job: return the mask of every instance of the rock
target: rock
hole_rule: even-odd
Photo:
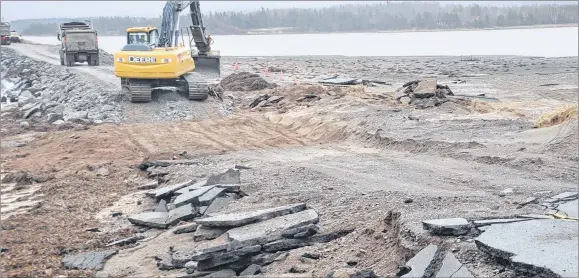
[[[263,245],[263,250],[266,252],[287,251],[286,250],[294,249],[310,245],[310,243],[304,240],[300,239],[283,239],[272,242]]]
[[[128,217],[129,222],[135,225],[144,226],[154,228],[165,229],[169,226],[167,222],[168,218],[168,212],[144,212]]]
[[[135,236],[131,237],[115,241],[108,244],[107,243],[107,247],[118,245],[121,246],[129,244],[135,243],[139,240],[143,239],[145,237],[141,236]]]
[[[216,198],[224,195],[225,193],[225,189],[223,188],[213,187],[205,193],[198,198],[198,205],[203,206],[207,206],[211,204]],[[200,190],[202,189],[197,189]]]
[[[437,80],[435,79],[428,79],[426,80],[420,81],[415,89],[414,88],[412,93],[417,97],[420,98],[424,98],[436,96],[435,95],[437,87]]]
[[[199,262],[194,261],[190,261],[188,262],[183,266],[188,270],[193,270],[197,269],[198,263]]]
[[[313,235],[310,239],[311,242],[323,243],[326,243],[337,239],[347,235],[354,231],[356,229],[354,228],[341,228],[341,229],[322,234],[318,234],[314,236]]]
[[[287,271],[290,273],[306,273],[307,271],[307,270],[299,266],[293,266]]]
[[[63,118],[61,114],[53,113],[49,113],[47,116],[47,122],[49,123],[53,123],[59,120],[63,120]]]
[[[320,254],[316,253],[311,253],[307,252],[303,254],[302,253],[301,257],[308,258],[308,259],[312,259],[316,260],[320,258]]]
[[[160,256],[155,256],[155,260],[157,261],[156,265],[159,270],[163,270],[167,271],[168,270],[172,270],[177,268],[178,267],[171,263],[171,258],[170,254],[164,254]]]
[[[59,104],[55,106],[56,107],[51,108],[51,112],[54,113],[61,115],[65,114],[64,113],[65,106],[63,104]]]
[[[199,225],[193,237],[194,241],[209,240],[217,238],[222,235],[227,231],[227,229],[217,228],[204,227],[203,225]]]
[[[110,111],[114,111],[116,109],[111,105],[106,104],[108,105],[103,105],[100,111],[101,113]]]
[[[404,203],[408,204],[413,202],[413,199],[412,198],[408,198],[404,200]]]
[[[20,95],[18,97],[18,106],[21,107],[25,106],[27,104],[36,103],[37,101],[35,97],[30,92],[25,90],[26,91],[22,91]]]
[[[470,230],[471,226],[467,220],[463,218],[451,218],[447,219],[439,219],[429,220],[423,221],[423,228],[429,231],[433,234],[438,235],[462,235],[467,234]]]
[[[83,119],[87,119],[88,117],[88,112],[86,111],[77,111],[69,114],[68,117],[65,118],[68,120]]]
[[[199,201],[202,196],[207,193],[215,187],[212,186],[206,186],[197,189],[177,196],[174,202],[175,206],[178,207],[183,206],[189,204],[197,205],[201,205]],[[222,193],[223,189],[218,189],[221,190]],[[206,204],[208,204],[207,201]]]
[[[158,187],[158,181],[154,181],[146,184],[141,185],[136,188],[139,190],[149,190],[154,189]]]
[[[261,272],[261,266],[254,264],[252,264],[240,273],[239,276],[250,276],[254,275],[262,273]]]
[[[474,277],[463,264],[459,262],[453,254],[449,252],[447,252],[442,262],[440,269],[437,273],[435,277],[438,278],[474,278]]]
[[[167,206],[167,202],[163,199],[161,199],[158,203],[154,211],[155,212],[168,212]]]
[[[176,227],[173,231],[174,234],[191,233],[196,231],[198,226],[198,224],[194,223],[188,223]]]
[[[28,104],[23,107],[22,108],[23,113],[24,111],[23,118],[28,118],[39,112],[43,111],[45,106],[44,105],[43,103],[37,102],[39,103],[29,104]]]
[[[22,121],[19,126],[22,128],[26,129],[30,127],[30,124],[26,121]]]
[[[289,229],[282,231],[281,236],[287,238],[299,238],[308,237],[317,233],[319,229],[315,224],[311,224],[307,225],[295,228]]]
[[[202,187],[203,187],[206,182],[207,181],[202,181],[182,188],[174,192],[175,195],[179,195],[187,193],[198,189]]]
[[[225,196],[217,198],[208,206],[204,206],[199,209],[200,214],[205,215],[212,213],[226,206],[232,201],[236,199],[237,198],[233,195],[228,194]]]
[[[316,224],[319,220],[319,216],[312,208],[307,210],[270,219],[265,221],[255,223],[244,226],[231,229],[227,233],[229,240],[249,244],[263,243],[281,238],[281,232],[284,230],[309,224]]]
[[[551,197],[551,199],[559,200],[564,199],[576,199],[578,193],[576,192],[566,192],[559,194],[555,196]]]
[[[240,185],[238,184],[216,184],[215,187],[221,188],[225,189],[225,192],[230,193],[238,193],[240,189]]]
[[[61,125],[65,123],[65,121],[63,120],[58,120],[52,123],[54,125]]]
[[[475,239],[475,244],[481,251],[508,261],[518,271],[529,273],[544,273],[548,276],[573,277],[578,273],[578,257],[579,249],[577,244],[579,229],[576,221],[563,221],[556,219],[542,219],[505,224],[495,224],[487,228],[485,232]]]
[[[269,209],[265,209],[249,212],[244,212],[220,215],[194,220],[199,224],[201,224],[207,227],[237,227],[256,222],[262,221],[281,216],[302,211],[307,208],[304,203],[298,203]]]
[[[233,262],[239,261],[243,256],[258,253],[262,250],[260,245],[255,245],[253,246],[249,246],[222,254],[214,255],[210,258],[198,261],[198,269],[202,271],[214,268],[218,266],[229,264]]]
[[[107,176],[109,175],[109,171],[108,168],[104,167],[102,167],[98,169],[96,173],[97,176]]]
[[[235,277],[237,276],[236,272],[230,269],[224,269],[226,270],[221,270],[217,272],[215,272],[207,276],[204,276],[204,278],[228,278]]]
[[[506,188],[508,189],[503,190],[498,194],[500,197],[504,197],[505,196],[513,193],[515,191],[511,188]]]
[[[408,278],[417,277],[423,277],[426,273],[427,268],[434,262],[437,254],[439,250],[438,246],[431,244],[419,252],[405,264],[407,266],[412,270],[406,274],[400,277],[410,277]]]
[[[520,203],[519,202],[519,207],[525,206],[525,205],[536,202],[537,200],[537,198],[535,197],[530,197],[524,200]]]
[[[237,169],[230,169],[222,173],[213,175],[209,177],[205,185],[207,186],[219,184],[239,184],[241,183],[240,178],[240,171]]]
[[[184,182],[157,189],[152,191],[147,192],[146,195],[148,196],[157,198],[157,199],[172,195],[174,192],[184,187],[191,185],[194,181],[193,180],[189,180]]]
[[[179,223],[180,221],[184,221],[192,219],[199,214],[197,212],[195,209],[191,204],[187,204],[176,208],[171,210],[170,209],[168,213],[167,224],[170,226]]]
[[[117,250],[104,250],[106,251],[80,253],[75,255],[67,254],[62,260],[64,268],[71,269],[90,270],[94,270],[98,271],[103,269],[104,264],[107,260],[118,252]]]
[[[495,224],[500,224],[517,222],[522,221],[526,221],[531,219],[517,218],[513,218],[511,219],[497,219],[479,220],[473,221],[474,226],[477,227],[490,225]]]

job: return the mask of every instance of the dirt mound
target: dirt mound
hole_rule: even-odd
[[[257,74],[253,74],[248,72],[241,72],[239,73],[234,73],[224,78],[223,79],[220,84],[223,89],[227,91],[252,91],[265,89],[269,89],[277,87],[277,84],[267,82],[267,81]]]
[[[578,149],[577,147],[579,143],[578,119],[575,116],[575,118],[564,123],[559,126],[558,135],[549,142],[544,148],[544,152],[554,153],[558,153],[566,155],[573,159],[577,160],[578,156]]]
[[[542,114],[536,122],[535,126],[539,128],[552,126],[566,122],[572,119],[576,119],[578,115],[578,108],[577,103],[573,105],[568,105],[557,108]]]
[[[309,106],[318,101],[329,98],[334,99],[343,97],[347,95],[354,96],[362,96],[364,92],[363,86],[333,87],[318,85],[307,85],[290,85],[277,87],[273,89],[268,90],[252,99],[251,102],[244,105],[251,109],[255,108],[272,107],[282,111],[298,106]]]

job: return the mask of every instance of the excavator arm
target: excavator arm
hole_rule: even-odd
[[[197,52],[191,54],[195,62],[195,72],[205,75],[209,75],[213,77],[220,76],[220,56],[219,52],[211,52],[211,42],[205,32],[205,28],[203,23],[199,0],[196,1],[167,1],[163,11],[158,47],[177,47],[179,40],[179,14],[189,6],[192,25],[190,27],[190,33],[192,36],[190,40],[191,47],[194,42]]]

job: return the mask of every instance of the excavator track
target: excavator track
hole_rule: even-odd
[[[204,79],[202,75],[194,72],[186,73],[182,78],[186,81],[187,87],[186,85],[187,90],[186,91],[188,95],[188,100],[204,100],[208,98],[210,88],[208,82]]]
[[[121,83],[124,92],[128,94],[130,101],[134,103],[139,102],[150,102],[152,99],[152,89],[149,80],[130,79],[126,79],[122,78]]]

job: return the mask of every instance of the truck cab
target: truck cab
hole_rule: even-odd
[[[147,45],[153,47],[157,45],[159,40],[159,33],[157,28],[153,27],[145,27],[134,27],[126,29],[127,35],[126,45]]]
[[[14,30],[12,30],[10,34],[10,38],[11,42],[20,43],[21,41],[21,35],[17,32]]]

